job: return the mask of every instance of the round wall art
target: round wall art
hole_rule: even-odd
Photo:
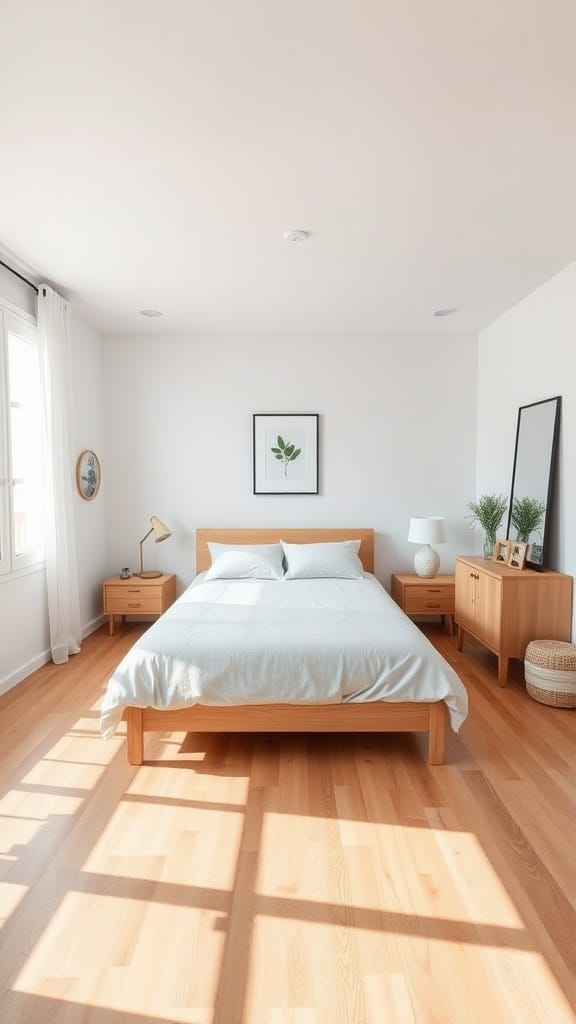
[[[101,470],[99,461],[94,451],[90,450],[84,450],[78,457],[76,465],[76,477],[78,490],[82,498],[86,500],[90,500],[94,499],[99,490],[101,479]]]

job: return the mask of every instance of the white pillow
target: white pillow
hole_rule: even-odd
[[[292,544],[281,541],[287,565],[286,580],[328,577],[354,579],[363,578],[364,574],[362,564],[358,556],[361,540],[349,540],[340,542]]]
[[[277,580],[282,578],[284,574],[283,559],[283,552],[280,544],[261,545],[229,545],[212,542],[207,542],[212,561],[212,565],[205,575],[206,580],[245,578],[272,579]]]

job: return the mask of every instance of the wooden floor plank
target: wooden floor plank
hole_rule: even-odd
[[[470,714],[459,735],[448,734],[446,765],[427,766],[425,738],[415,735],[216,735],[164,733],[146,737],[144,766],[128,766],[124,725],[108,745],[99,737],[98,708],[109,673],[142,629],[133,624],[110,638],[105,627],[85,641],[82,652],[64,666],[47,665],[0,698],[0,1021],[15,1024],[173,1024],[486,1024],[567,1024],[576,1022],[576,857],[576,713],[542,706],[526,696],[520,664],[513,665],[507,687],[498,688],[495,658],[471,642],[459,653],[454,639],[434,625],[423,627],[436,647],[460,673],[470,694]]]

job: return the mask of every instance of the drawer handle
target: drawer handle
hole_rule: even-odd
[[[430,603],[430,602],[426,604],[427,609],[428,608],[438,608],[440,607],[440,603]]]
[[[427,592],[431,594],[441,593],[439,592],[441,592],[440,588],[427,588]]]
[[[128,593],[132,593],[139,594],[140,592],[140,588],[128,588]]]
[[[141,602],[131,602],[133,603],[128,602],[126,607],[133,608],[140,608],[141,606]]]

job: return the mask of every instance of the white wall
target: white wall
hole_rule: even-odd
[[[12,579],[0,578],[0,693],[12,686],[49,659],[49,636],[45,577],[44,569],[24,574]],[[103,443],[102,404],[102,377],[101,338],[73,316],[71,326],[72,350],[72,365],[75,396],[73,449],[78,452],[87,446],[101,454]],[[82,626],[84,635],[101,622],[101,590],[102,568],[105,563],[105,495],[99,496],[94,502],[86,503],[78,496],[75,508],[78,551]],[[0,267],[0,295],[18,308],[36,314],[35,292]],[[74,480],[74,469],[72,465],[70,478]]]
[[[106,564],[106,496],[108,485],[104,443],[103,398],[104,389],[103,374],[102,339],[95,331],[73,316],[71,324],[72,354],[72,370],[74,385],[74,459],[85,449],[93,449],[99,458],[102,472],[100,489],[95,499],[88,501],[83,500],[75,488],[75,519],[80,597],[81,624],[85,636],[102,622],[102,590],[103,568]]]
[[[373,526],[376,530],[376,572],[387,586],[391,571],[411,569],[415,548],[406,541],[410,514],[427,513],[447,516],[449,543],[440,547],[443,571],[452,571],[456,554],[471,549],[471,537],[463,516],[475,490],[476,370],[477,346],[475,337],[230,337],[226,338],[122,336],[104,339],[104,359],[109,573],[126,566],[137,569],[138,543],[149,527],[149,515],[156,514],[172,528],[173,537],[157,546],[151,538],[145,544],[145,566],[177,573],[181,587],[194,576],[194,530],[200,526],[302,526]],[[252,414],[256,412],[318,412],[320,416],[320,496],[253,496],[252,491]]]
[[[576,447],[576,262],[552,279],[479,334],[477,493],[497,491],[509,495],[513,462],[518,406],[560,395],[562,400],[557,496],[557,506],[554,517],[556,527],[552,536],[550,567],[574,575],[576,571],[576,479],[574,456]]]

